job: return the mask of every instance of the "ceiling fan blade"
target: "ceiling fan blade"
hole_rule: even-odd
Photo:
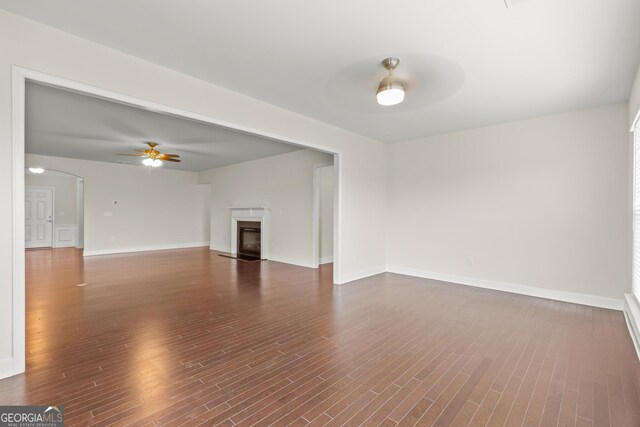
[[[126,156],[131,156],[144,157],[148,157],[147,154],[125,154],[119,153],[115,155]]]
[[[160,154],[160,155],[156,157],[161,160],[170,159],[174,159],[179,157],[178,155],[164,154]]]
[[[160,160],[164,161],[175,162],[180,162],[182,161],[178,159],[168,158],[161,158]]]

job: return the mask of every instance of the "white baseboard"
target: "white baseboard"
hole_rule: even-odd
[[[554,290],[495,281],[464,276],[452,275],[392,266],[388,266],[386,271],[393,273],[448,282],[470,286],[496,290],[519,294],[567,302],[616,310],[623,310],[624,302],[622,299],[618,299],[578,293]]]
[[[324,258],[320,258],[319,263],[319,264],[323,264],[332,263],[333,261],[333,257],[326,257]]]
[[[341,285],[358,280],[362,279],[379,274],[384,273],[386,270],[382,267],[377,267],[363,270],[349,274],[342,274],[339,279],[340,281],[335,284]]]
[[[161,245],[157,245],[137,247],[97,250],[84,250],[83,255],[84,257],[90,256],[114,254],[151,251],[178,249],[200,247],[205,247],[209,246],[209,242],[196,242],[194,243],[184,243]]]
[[[209,246],[210,250],[223,252],[227,253],[231,253],[231,249],[230,246],[223,247],[221,246],[211,245]]]
[[[14,375],[14,360],[10,358],[6,359],[1,359],[0,362],[0,379],[6,378]]]
[[[314,268],[314,267],[311,263],[307,263],[301,262],[297,260],[285,257],[275,257],[271,256],[267,259],[270,261],[283,263],[296,266],[308,268]]]
[[[640,359],[640,306],[632,294],[625,294],[624,314],[627,325],[639,359]]]

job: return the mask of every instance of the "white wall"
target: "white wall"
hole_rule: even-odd
[[[630,266],[628,254],[628,165],[627,104],[617,104],[592,109],[510,123],[395,144],[391,148],[388,231],[388,263],[391,270],[427,276],[433,273],[450,275],[452,280],[470,278],[558,291],[621,299],[630,282]],[[472,266],[467,265],[468,258],[472,258]]]
[[[139,166],[32,155],[27,155],[26,162],[28,167],[34,166],[66,172],[84,178],[84,255],[90,255],[165,248],[209,245],[209,186],[198,184],[198,173],[158,168],[149,169]]]
[[[76,209],[77,199],[77,178],[70,176],[61,176],[35,175],[26,173],[25,176],[25,185],[33,187],[51,187],[55,189],[54,214],[54,221],[56,225],[78,225],[78,221]]]
[[[320,182],[320,228],[319,232],[320,250],[320,263],[332,262],[333,257],[333,236],[334,230],[333,226],[334,206],[334,169],[333,165],[323,167],[319,168]]]
[[[384,228],[384,185],[387,147],[381,143],[216,86],[177,72],[0,10],[0,92],[8,96],[0,96],[0,150],[10,153],[12,128],[11,83],[11,66],[15,65],[109,90],[153,101],[292,140],[341,152],[340,168],[341,210],[340,268],[337,273],[341,281],[347,281],[385,270],[384,239],[368,232],[372,229],[380,230]],[[12,215],[11,198],[13,182],[12,177],[11,156],[4,156],[0,161],[0,284],[0,363],[11,363],[12,351],[11,317],[12,313]]]
[[[230,252],[231,216],[230,208],[257,207],[266,207],[269,216],[268,245],[269,259],[309,267],[313,265],[312,221],[313,165],[331,162],[333,156],[312,150],[301,150],[295,152],[200,172],[199,182],[211,183],[211,249]]]

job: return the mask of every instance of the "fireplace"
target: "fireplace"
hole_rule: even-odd
[[[246,259],[257,260],[261,259],[262,255],[261,246],[261,222],[257,221],[237,221],[237,257]]]
[[[243,258],[247,260],[265,260],[269,259],[269,220],[268,209],[264,207],[235,207],[230,209],[231,213],[231,218],[230,228],[231,232],[230,241],[230,253],[232,257]]]

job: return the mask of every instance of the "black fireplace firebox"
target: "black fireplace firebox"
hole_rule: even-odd
[[[261,259],[261,223],[256,221],[238,221],[237,224],[237,257],[252,260],[257,260]]]

